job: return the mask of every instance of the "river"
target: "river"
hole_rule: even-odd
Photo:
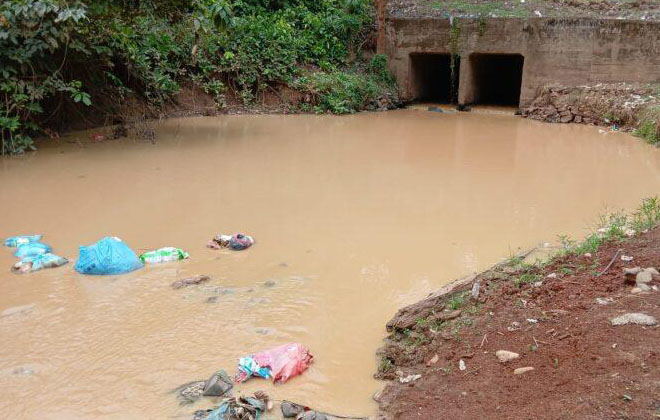
[[[343,415],[374,415],[377,407],[370,397],[383,385],[371,378],[377,367],[375,352],[385,335],[384,325],[402,305],[410,304],[451,280],[489,266],[512,253],[543,242],[557,243],[557,234],[584,235],[602,213],[615,209],[633,209],[642,198],[660,193],[660,151],[629,135],[580,125],[550,125],[498,113],[438,113],[411,109],[349,116],[255,115],[170,119],[158,125],[155,143],[128,138],[91,143],[92,131],[68,135],[25,156],[0,158],[1,236],[40,232],[57,253],[70,259],[71,264],[26,275],[11,274],[12,248],[0,248],[0,311],[20,305],[35,305],[26,313],[0,317],[0,417],[10,419],[113,419],[188,418],[195,409],[211,407],[214,399],[205,399],[192,406],[181,406],[170,390],[185,382],[204,379],[221,367],[234,375],[239,357],[291,341],[304,343],[316,357],[310,370],[277,387],[260,378],[235,387],[234,395],[264,389],[277,399],[288,399]],[[108,235],[120,237],[138,253],[163,246],[179,246],[191,254],[189,260],[152,266],[126,275],[101,277],[79,275],[73,268],[78,248]],[[253,234],[257,244],[244,252],[216,251],[204,247],[209,239],[219,232]],[[213,277],[205,284],[173,291],[171,282],[198,273]]]

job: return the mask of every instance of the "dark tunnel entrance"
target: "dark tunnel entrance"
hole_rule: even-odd
[[[473,87],[472,86],[473,98],[472,103],[478,104],[519,106],[523,69],[524,57],[519,54],[482,54],[476,53],[470,55],[470,64],[472,73]]]
[[[454,57],[455,65],[452,73],[452,56],[449,54],[411,54],[410,57],[412,80],[412,88],[413,100],[418,101],[426,101],[442,103],[456,103],[460,60],[458,56]]]

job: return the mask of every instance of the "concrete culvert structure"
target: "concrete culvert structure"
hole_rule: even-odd
[[[477,104],[519,106],[523,73],[524,57],[519,54],[490,54],[474,53],[469,56],[471,75],[471,86],[465,88],[472,93],[470,103]]]
[[[443,103],[455,103],[456,99],[458,84],[459,66],[460,62],[458,57],[455,58],[454,70],[452,73],[452,59],[450,54],[436,54],[416,53],[410,55],[410,72],[412,76],[410,80],[411,85],[410,89],[413,95],[411,99],[415,101],[423,101]]]

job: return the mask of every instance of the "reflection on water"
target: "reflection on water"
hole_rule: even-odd
[[[185,382],[206,378],[219,367],[235,373],[237,357],[293,340],[306,344],[316,356],[314,366],[303,375],[277,387],[255,378],[237,390],[265,389],[275,398],[291,399],[337,413],[371,415],[376,411],[371,396],[381,385],[371,377],[376,368],[375,351],[384,335],[384,324],[400,306],[415,301],[453,278],[484,268],[518,248],[554,240],[559,232],[579,235],[606,208],[632,208],[643,197],[660,192],[660,151],[621,133],[602,134],[594,127],[543,124],[507,115],[449,114],[408,110],[349,116],[236,116],[171,120],[159,127],[157,145],[127,140],[88,144],[89,133],[79,134],[86,146],[49,144],[30,156],[0,159],[2,236],[40,232],[59,254],[75,259],[78,245],[91,243],[106,235],[118,235],[137,251],[175,245],[191,253],[187,261],[154,266],[123,276],[85,277],[73,272],[73,264],[24,276],[10,275],[11,249],[0,249],[0,264],[7,269],[0,279],[0,310],[34,303],[28,312],[0,318],[0,414],[5,418],[105,419],[184,418],[195,409],[211,405],[213,400],[182,408],[168,391]],[[211,251],[204,245],[215,233],[239,231],[254,235],[258,243],[246,252]],[[169,287],[174,280],[194,274],[209,274],[212,282],[176,291]]]

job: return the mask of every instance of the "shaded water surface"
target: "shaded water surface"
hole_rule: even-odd
[[[554,239],[559,232],[579,236],[606,209],[634,208],[641,198],[660,192],[660,152],[625,134],[600,132],[597,128],[572,125],[548,125],[506,115],[440,114],[413,109],[385,113],[348,116],[236,116],[171,120],[159,126],[156,145],[129,139],[89,144],[90,133],[67,137],[61,145],[44,145],[37,153],[0,160],[0,236],[41,232],[57,253],[75,260],[78,245],[89,244],[108,234],[119,236],[138,252],[164,246],[178,246],[192,254],[188,261],[153,266],[124,276],[86,277],[73,272],[73,264],[20,277],[7,272],[14,259],[9,248],[0,248],[0,311],[19,305],[35,305],[24,313],[0,317],[0,418],[104,419],[186,418],[194,409],[209,406],[213,400],[182,408],[168,391],[185,382],[205,378],[220,367],[234,374],[238,357],[292,340],[306,344],[317,358],[307,373],[279,387],[255,378],[238,389],[248,391],[263,388],[276,398],[291,399],[337,413],[373,415],[376,407],[370,397],[381,385],[371,377],[378,365],[374,354],[384,335],[384,325],[398,307],[413,302],[452,279],[486,267],[516,250]],[[207,250],[204,243],[218,232],[253,233],[258,243],[248,251],[236,253]],[[209,274],[211,283],[172,291],[171,282],[194,274]]]

